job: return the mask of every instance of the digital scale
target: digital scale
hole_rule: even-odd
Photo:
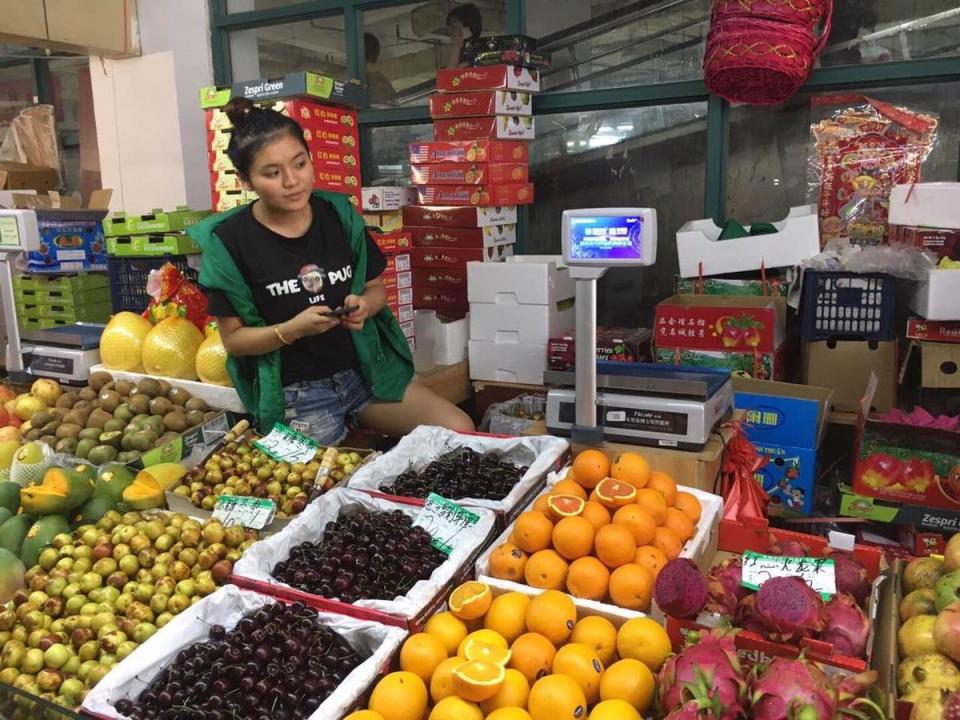
[[[599,445],[605,440],[686,449],[702,449],[716,424],[731,411],[734,400],[729,371],[693,369],[641,363],[629,364],[596,361],[596,283],[609,267],[634,267],[655,265],[657,237],[656,210],[647,208],[600,208],[565,210],[562,219],[562,246],[564,259],[576,284],[576,343],[574,372],[545,372],[544,383],[558,386],[548,392],[546,421],[549,432],[569,437],[578,444]]]
[[[24,209],[0,209],[0,299],[7,336],[5,359],[7,373],[14,382],[27,384],[35,377],[50,377],[65,383],[84,384],[89,376],[90,368],[100,362],[99,345],[104,325],[81,323],[40,331],[21,333],[17,319],[12,267],[16,257],[23,252],[40,251],[40,235],[36,211]]]

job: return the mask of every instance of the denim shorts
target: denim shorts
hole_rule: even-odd
[[[320,445],[337,445],[347,436],[349,426],[356,424],[360,415],[372,401],[372,394],[359,371],[353,369],[342,371],[322,380],[300,382],[284,388],[286,410],[285,424],[317,441]]]

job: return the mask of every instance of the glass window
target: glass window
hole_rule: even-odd
[[[364,164],[363,185],[374,185],[409,184],[410,173],[408,143],[433,139],[433,131],[431,123],[419,125],[371,128],[371,138],[370,147],[362,147],[362,157]]]
[[[342,14],[292,23],[264,26],[249,30],[237,31],[230,34],[230,52],[233,78],[238,81],[269,77],[277,77],[293,71],[308,70],[324,73],[339,79],[346,79],[346,60],[344,22]]]
[[[257,10],[269,10],[296,4],[306,0],[227,0],[226,7],[228,13],[236,13]]]
[[[446,23],[448,8],[446,3],[429,2],[363,11],[363,18],[367,79],[373,106],[424,104],[434,89],[437,69],[455,63],[456,52],[451,49],[451,41]],[[483,35],[502,34],[505,30],[506,0],[488,0],[477,4],[480,10],[481,30]]]
[[[854,2],[835,2],[830,40],[821,56],[820,65],[830,66],[942,57],[960,54],[960,7],[955,0],[858,0]]]
[[[560,254],[560,222],[563,209],[587,207],[622,206],[653,207],[658,213],[658,261],[656,267],[610,270],[598,285],[599,321],[606,325],[649,326],[655,304],[672,293],[677,266],[675,232],[684,222],[703,217],[706,145],[706,102],[605,111],[597,111],[537,116],[537,139],[532,143],[530,176],[535,188],[535,203],[529,207],[528,239],[524,251],[531,254]]]
[[[613,2],[609,0],[526,0],[527,33],[538,38],[542,49],[552,54],[552,67],[543,73],[544,89],[553,91],[587,90],[702,78],[703,49],[710,18],[710,0],[685,0],[663,3],[637,2]]]
[[[18,64],[0,68],[0,143],[2,143],[11,122],[21,110],[34,104],[34,90],[32,70],[30,64]]]
[[[785,105],[777,108],[735,107],[730,110],[729,153],[727,163],[727,215],[743,223],[758,221],[775,221],[785,217],[790,207],[817,201],[816,195],[808,192],[808,166],[812,145],[810,125],[831,116],[839,109],[857,103],[858,95],[814,95],[799,95]],[[957,180],[960,154],[960,109],[954,100],[960,92],[960,82],[870,90],[869,97],[901,105],[921,113],[939,114],[939,126],[936,144],[922,168],[924,181]]]
[[[96,166],[95,177],[87,178],[88,182],[83,182],[83,176],[80,141],[81,136],[94,142],[93,153],[97,153],[95,127],[92,111],[92,92],[90,86],[89,59],[79,57],[49,60],[51,87],[57,130],[60,140],[64,184],[68,192],[81,190],[87,193],[99,187],[99,162]],[[81,98],[86,102],[82,105]],[[91,137],[90,129],[94,130]]]

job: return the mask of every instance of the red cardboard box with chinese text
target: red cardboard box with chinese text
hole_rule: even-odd
[[[385,254],[387,263],[384,272],[403,272],[411,270],[411,257],[409,253]]]
[[[413,275],[412,271],[400,272],[382,273],[380,277],[383,283],[385,290],[389,292],[413,287]]]
[[[431,206],[408,206],[403,208],[403,226],[437,227],[452,228],[474,228],[513,224],[517,223],[518,215],[516,206],[495,207],[453,207]]]
[[[907,332],[907,338],[912,340],[949,343],[960,343],[960,321],[930,321],[916,317],[908,319]]]
[[[386,291],[386,304],[393,306],[401,306],[411,304],[413,303],[414,292],[412,288],[394,288]]]
[[[477,140],[475,141],[443,141],[410,143],[409,148],[409,160],[411,164],[446,163],[471,163],[475,162],[498,163],[528,162],[528,143],[519,141]]]
[[[400,305],[388,303],[387,305],[393,313],[397,320],[402,326],[407,323],[412,323],[414,319],[414,308],[412,304]]]
[[[346,148],[339,150],[335,150],[328,148],[317,148],[311,150],[310,154],[315,171],[325,170],[338,171],[349,171],[359,174],[359,154],[357,148]]]
[[[438,289],[442,290],[462,288],[466,293],[467,283],[467,272],[465,269],[443,268],[437,269],[413,268],[413,285],[418,288],[429,289]]]
[[[784,374],[786,306],[785,298],[735,297],[696,295],[676,295],[659,303],[656,309],[654,334],[655,362],[698,367],[725,368],[759,379],[781,379]]]
[[[228,129],[221,129],[219,130],[211,130],[207,132],[207,140],[206,145],[208,152],[213,153],[226,151],[229,145],[230,139],[232,135],[232,131]]]
[[[208,167],[211,172],[222,172],[235,170],[234,165],[225,151],[208,152]]]
[[[404,231],[395,231],[387,233],[382,233],[371,230],[367,231],[383,254],[393,254],[407,251],[412,245],[411,233]]]
[[[537,93],[540,89],[540,75],[539,70],[517,66],[498,65],[496,66],[442,69],[437,72],[437,89],[441,92],[466,92],[501,89],[518,90]]]
[[[904,244],[926,249],[933,253],[940,258],[960,259],[960,229],[950,229],[915,227],[893,227],[891,239]]]
[[[239,176],[235,170],[226,170],[218,172],[211,172],[211,191],[215,193],[231,190],[245,190]]]
[[[328,169],[315,168],[314,177],[314,188],[348,194],[360,194],[360,187],[359,170],[355,168],[336,171]]]
[[[449,118],[500,115],[532,116],[532,95],[528,92],[508,90],[491,90],[478,92],[437,94],[430,97],[429,102],[430,114],[432,118]]]
[[[481,228],[462,228],[406,227],[405,232],[409,233],[414,247],[443,247],[466,248],[480,248],[514,244],[517,240],[516,225],[500,225]]]
[[[484,262],[498,262],[513,255],[513,245],[507,245],[490,248],[469,249],[451,248],[413,248],[410,252],[411,260],[413,267],[418,268],[435,269],[446,268],[465,269],[467,262],[475,261]]]
[[[442,119],[434,121],[434,138],[438,141],[471,140],[493,139],[500,140],[535,140],[535,125],[534,118],[529,116],[521,117],[515,116],[499,115],[468,118]]]
[[[348,131],[355,130],[358,126],[356,111],[324,104],[306,99],[277,100],[270,106],[275,110],[294,119],[304,128],[319,129],[343,130]]]
[[[524,163],[457,163],[438,163],[430,164],[411,165],[411,182],[417,185],[467,185],[524,183],[528,182],[528,166]]]
[[[456,313],[469,311],[469,304],[465,287],[457,289],[445,288],[414,288],[413,306],[417,309],[429,309]]]
[[[650,358],[650,345],[652,334],[651,330],[646,328],[612,328],[596,327],[596,357],[598,361],[631,362],[647,362]],[[575,333],[571,332],[563,336],[548,339],[548,366],[550,370],[565,371],[575,368]]]
[[[420,205],[454,205],[491,207],[496,206],[532,204],[534,197],[534,189],[532,184],[489,185],[425,185],[417,186]]]
[[[357,130],[340,130],[328,128],[304,128],[304,138],[308,145],[308,149],[312,152],[324,149],[338,151],[358,149],[360,145]]]

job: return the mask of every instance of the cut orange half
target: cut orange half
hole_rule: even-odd
[[[465,643],[464,650],[464,656],[468,661],[481,660],[491,662],[506,667],[511,657],[511,651],[495,645],[487,643],[475,638],[472,638]]]
[[[449,596],[448,603],[450,611],[461,620],[472,620],[482,617],[488,610],[492,602],[491,590],[487,584],[474,581],[468,581],[457,587]]]
[[[637,496],[637,488],[631,484],[609,478],[600,482],[596,487],[594,491],[598,500],[605,506],[610,509],[615,509],[633,503]]]
[[[547,506],[550,514],[554,520],[559,520],[563,518],[577,516],[582,513],[586,503],[583,499],[574,495],[564,494],[548,495]]]
[[[464,663],[456,667],[452,673],[453,687],[457,695],[464,699],[474,702],[480,702],[490,699],[500,691],[505,679],[505,671],[504,667],[496,663],[484,660],[472,660]]]

